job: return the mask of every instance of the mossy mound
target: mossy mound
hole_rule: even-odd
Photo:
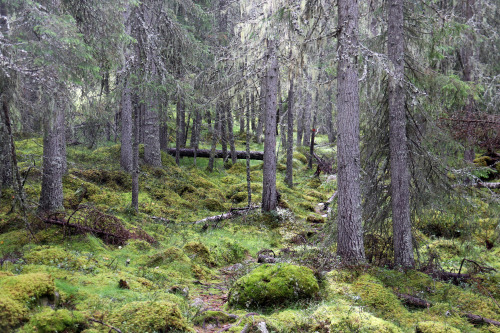
[[[26,318],[27,314],[27,310],[25,306],[9,297],[0,294],[0,331],[4,332],[8,332],[12,328],[19,325]]]
[[[159,266],[165,265],[175,261],[182,262],[191,262],[188,256],[180,249],[176,247],[169,247],[165,251],[151,255],[147,261],[146,265],[150,267]]]
[[[208,249],[205,245],[199,242],[190,242],[186,244],[185,244],[183,248],[186,253],[190,255],[191,259],[197,259],[204,263],[205,264],[212,267],[215,266],[215,262]]]
[[[485,167],[493,164],[494,162],[494,160],[489,156],[482,156],[473,160],[473,163],[477,166],[481,167]]]
[[[21,302],[25,304],[32,300],[36,300],[42,297],[53,297],[55,288],[54,279],[50,275],[43,273],[32,273],[28,274],[24,274],[16,276],[10,276],[0,279],[0,296],[10,297],[13,300]]]
[[[370,307],[375,313],[380,315],[387,319],[402,324],[409,324],[410,315],[392,291],[384,287],[380,280],[368,274],[362,274],[352,286],[353,292],[360,296],[361,303]]]
[[[7,331],[12,328],[20,325],[23,321],[27,319],[28,307],[35,305],[37,301],[43,297],[53,298],[55,289],[54,280],[50,275],[42,273],[32,273],[30,274],[24,274],[16,276],[11,276],[5,275],[0,278],[0,331]]]
[[[228,302],[230,306],[245,308],[266,307],[277,306],[296,301],[313,297],[319,290],[318,283],[314,276],[313,271],[306,267],[289,264],[275,264],[277,265],[264,264],[238,280],[231,289],[228,298]]]
[[[208,198],[202,201],[202,206],[211,211],[222,212],[220,211],[225,211],[226,209],[222,203],[218,200],[213,198]]]
[[[359,307],[347,305],[343,302],[339,302],[334,305],[325,305],[320,307],[314,312],[309,320],[310,324],[310,331],[343,332],[351,332],[370,333],[374,332],[381,333],[402,333],[402,330],[392,323],[377,317],[369,313],[364,311]]]
[[[299,161],[303,164],[307,164],[308,162],[307,157],[303,154],[297,151],[296,150],[293,154],[293,158]]]
[[[109,318],[109,322],[114,326],[118,327],[124,332],[136,333],[149,332],[169,332],[173,331],[188,332],[195,332],[188,324],[186,320],[182,315],[177,305],[173,303],[164,301],[138,301],[129,303],[115,311]]]
[[[26,262],[30,264],[47,265],[54,266],[59,268],[77,270],[85,265],[85,260],[76,256],[63,248],[57,247],[43,246],[39,246],[25,254],[25,258]]]
[[[439,322],[431,321],[425,321],[417,324],[416,331],[416,333],[458,333],[462,332],[460,330],[443,323]]]
[[[19,332],[22,333],[55,333],[59,332],[72,333],[80,332],[84,329],[88,327],[88,322],[86,316],[82,313],[78,311],[72,311],[65,309],[54,310],[50,307],[46,307],[41,312],[34,315],[30,320]]]

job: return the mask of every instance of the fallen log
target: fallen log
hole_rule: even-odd
[[[238,208],[234,208],[229,211],[229,212],[209,217],[193,222],[193,224],[198,224],[210,222],[217,222],[223,220],[230,219],[239,216],[243,215],[252,210],[259,208],[259,206],[251,206],[253,207]]]
[[[500,322],[498,321],[482,317],[478,315],[475,315],[471,313],[464,313],[463,316],[467,318],[467,319],[470,323],[478,325],[483,324],[490,324],[495,326],[500,327]]]
[[[432,278],[443,281],[448,282],[446,281],[451,281],[453,284],[458,285],[461,281],[465,282],[471,279],[473,277],[469,274],[465,274],[455,273],[440,271],[435,271],[429,274]]]
[[[180,157],[194,157],[195,151],[194,149],[182,148],[178,150]],[[258,151],[250,151],[250,160],[263,160],[264,152]],[[196,152],[196,156],[199,157],[210,158],[210,149],[198,149]],[[247,155],[246,151],[235,151],[237,159],[246,159]],[[222,150],[215,150],[215,158],[225,158],[224,154]],[[176,148],[170,148],[165,151],[172,156],[176,156]],[[230,157],[230,152],[226,154]]]
[[[428,308],[433,305],[432,304],[432,303],[420,298],[406,294],[396,293],[396,296],[401,299],[408,305],[409,305],[422,308]]]

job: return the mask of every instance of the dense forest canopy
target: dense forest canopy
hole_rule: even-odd
[[[172,331],[303,332],[498,332],[500,328],[500,204],[498,195],[500,172],[500,2],[495,0],[300,0],[86,0],[0,0],[0,313],[0,330],[16,332],[168,332]]]

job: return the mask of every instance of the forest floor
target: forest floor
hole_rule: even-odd
[[[264,215],[257,209],[237,218],[216,222],[193,224],[197,220],[247,206],[246,170],[244,162],[223,165],[219,160],[215,172],[206,171],[207,160],[199,158],[195,167],[192,158],[182,158],[180,167],[167,155],[162,155],[163,167],[154,169],[141,165],[139,214],[130,209],[130,175],[119,170],[119,146],[111,145],[92,150],[78,146],[68,147],[69,173],[63,178],[65,212],[52,217],[101,228],[119,227],[132,233],[128,240],[80,232],[47,223],[48,217],[29,213],[26,219],[12,208],[12,191],[3,189],[0,202],[0,332],[107,332],[112,329],[128,332],[180,331],[215,332],[389,332],[500,332],[494,321],[500,321],[500,207],[496,190],[470,188],[456,194],[442,195],[442,202],[431,203],[419,212],[414,221],[417,270],[404,272],[391,269],[392,241],[390,229],[371,230],[365,234],[368,265],[356,268],[342,268],[335,254],[335,225],[333,217],[325,217],[323,204],[336,192],[336,178],[325,175],[314,177],[314,170],[307,169],[307,158],[300,148],[294,155],[294,189],[284,185],[284,161],[281,155],[278,160],[277,186],[281,196],[278,211]],[[257,260],[262,251],[273,254],[278,265],[289,263],[309,267],[319,283],[319,292],[311,298],[264,307],[229,307],[228,294],[237,281],[261,265]],[[31,138],[16,141],[22,176],[26,178],[25,189],[31,210],[35,213],[41,185],[41,138]],[[261,201],[262,181],[262,161],[251,161],[252,202],[257,204]],[[335,148],[324,143],[319,136],[318,154],[334,159]],[[444,280],[438,272],[459,273],[470,277]],[[400,295],[406,295],[426,301],[427,307],[416,306]],[[468,314],[480,316],[491,322],[473,321]],[[261,150],[262,146],[253,144],[252,150]],[[335,214],[334,199],[330,207]]]

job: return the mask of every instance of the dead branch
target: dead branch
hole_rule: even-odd
[[[487,266],[483,266],[472,260],[471,260],[464,258],[463,258],[461,262],[460,268],[458,274],[460,274],[463,266],[464,262],[468,262],[474,264],[479,270],[479,272],[492,272],[492,271],[496,272],[496,269]]]
[[[106,243],[114,245],[124,245],[130,239],[141,239],[151,243],[156,243],[156,240],[141,229],[128,230],[119,219],[111,215],[106,214],[92,207],[82,206],[68,216],[66,213],[62,212],[53,213],[45,216],[38,216],[43,223],[64,227],[64,235],[67,229],[80,234],[90,233],[100,238]],[[73,218],[74,222],[70,223]]]
[[[231,209],[229,212],[209,217],[194,222],[191,224],[198,224],[212,222],[217,222],[223,220],[230,219],[235,217],[244,215],[252,210],[256,209],[259,207],[257,206],[251,206],[251,207]]]

